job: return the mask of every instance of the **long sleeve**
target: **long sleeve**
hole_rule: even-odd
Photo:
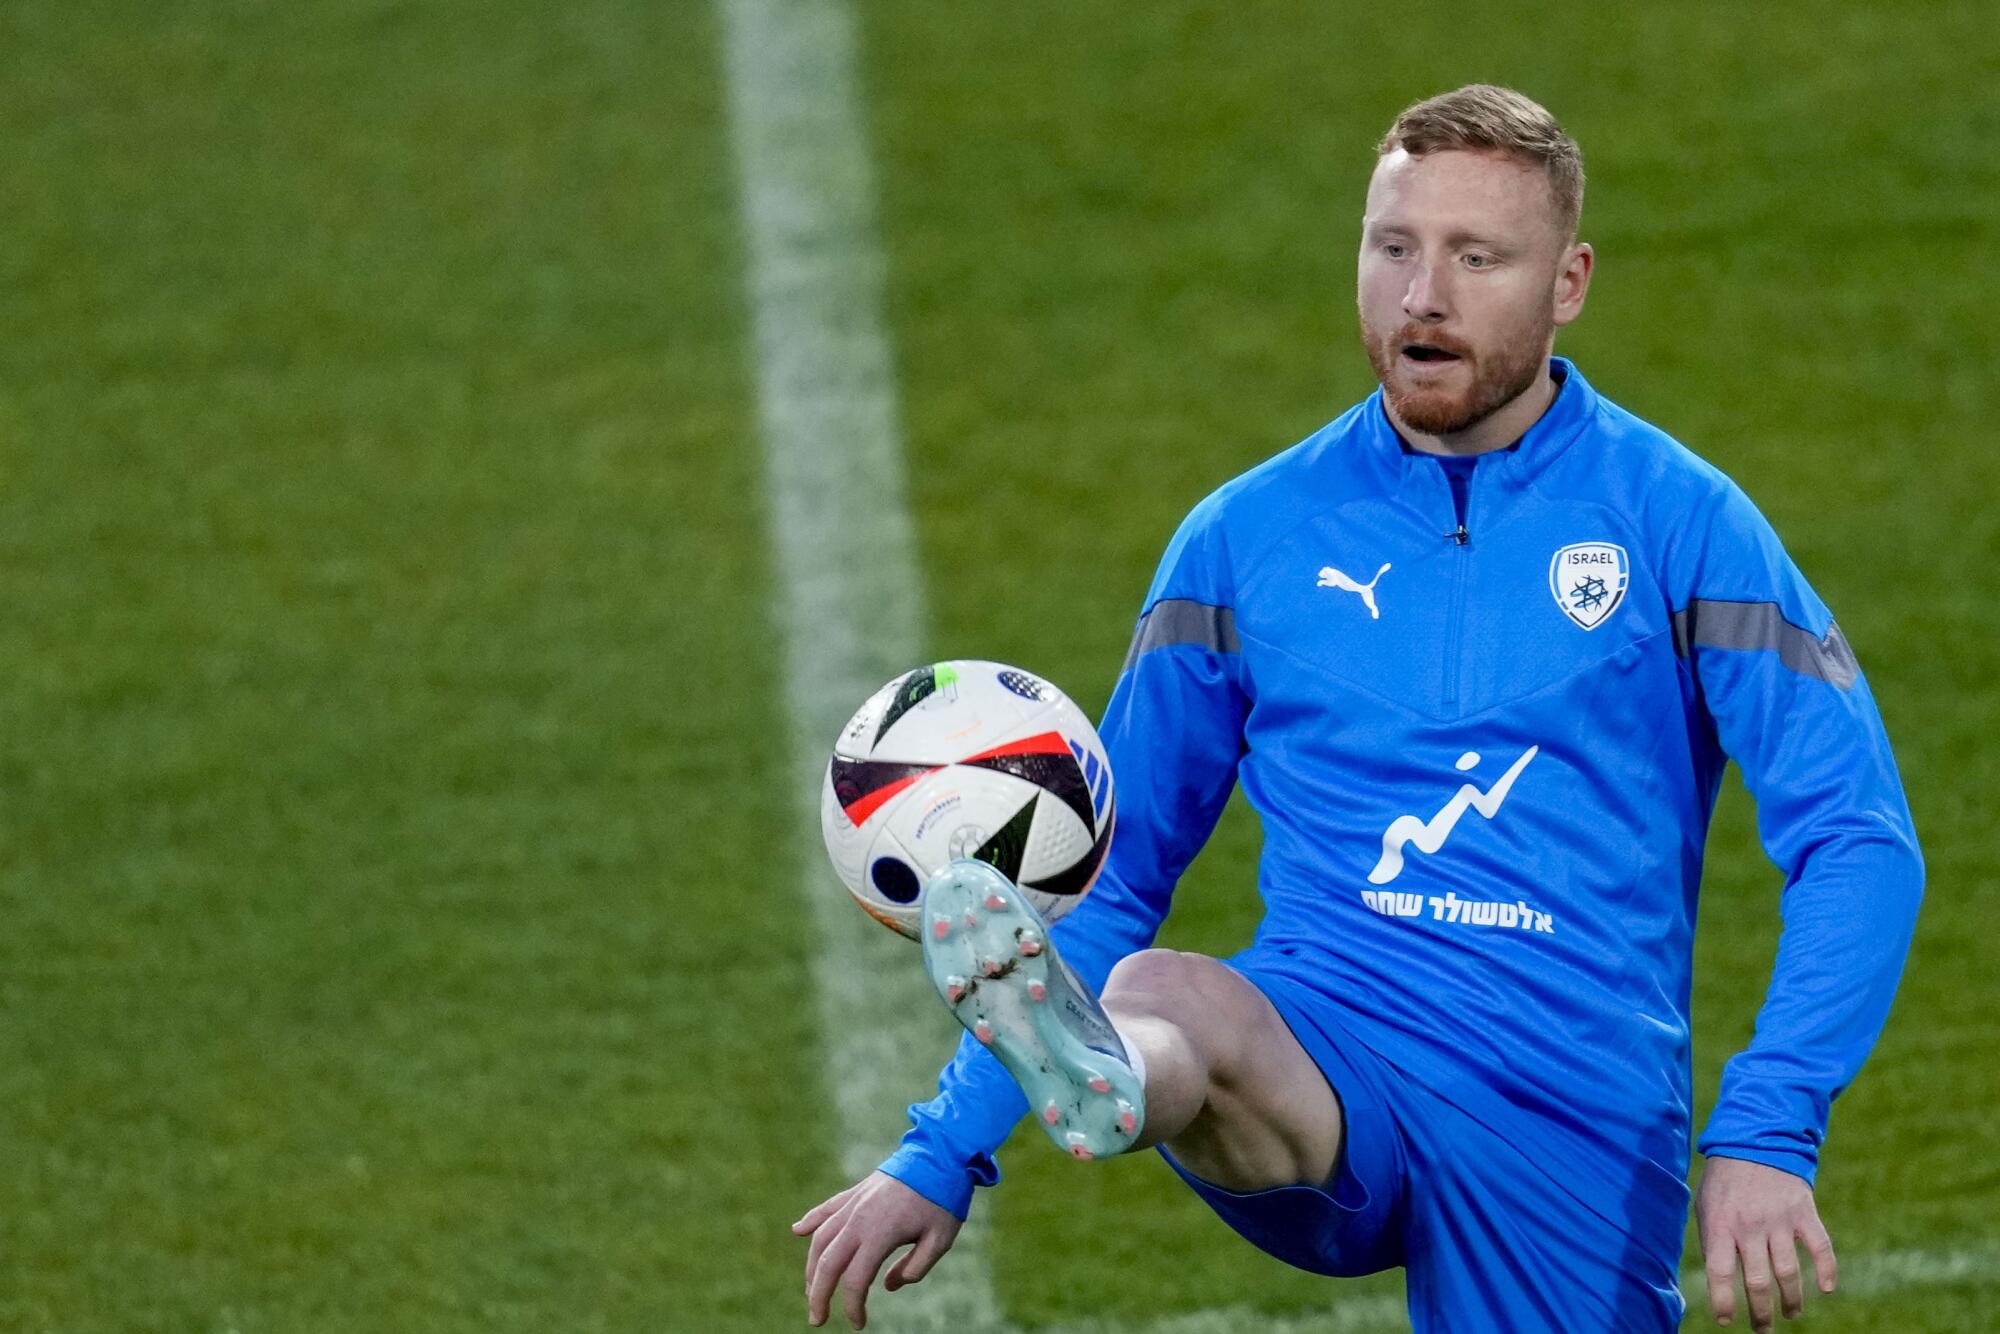
[[[1716,1106],[1698,1142],[1704,1155],[1744,1158],[1813,1179],[1833,1100],[1853,1080],[1885,1022],[1912,937],[1924,880],[1920,852],[1894,759],[1876,705],[1843,635],[1753,505],[1731,485],[1695,531],[1690,590],[1675,612],[1676,643],[1691,661],[1701,699],[1723,750],[1738,763],[1757,806],[1761,841],[1784,877],[1781,938],[1771,981],[1750,1046],[1727,1062]]]
[[[1194,511],[1170,544],[1146,600],[1127,659],[1099,729],[1114,776],[1117,820],[1105,869],[1082,903],[1052,929],[1052,939],[1065,962],[1092,988],[1101,988],[1117,960],[1149,946],[1166,914],[1174,886],[1212,831],[1235,783],[1247,707],[1223,544],[1212,500]],[[997,1058],[967,1036],[940,1077],[937,1097],[909,1108],[913,1127],[881,1169],[963,1219],[975,1186],[998,1182],[993,1153],[1027,1109],[1025,1099]]]

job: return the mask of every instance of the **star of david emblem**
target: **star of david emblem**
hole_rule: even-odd
[[[1552,559],[1549,572],[1549,588],[1559,609],[1573,624],[1589,632],[1605,622],[1622,602],[1629,580],[1630,565],[1626,550],[1618,544],[1598,541],[1571,544],[1558,549]]]

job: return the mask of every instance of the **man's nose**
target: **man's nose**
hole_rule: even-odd
[[[1428,262],[1419,262],[1414,268],[1401,306],[1407,319],[1424,323],[1435,323],[1444,320],[1449,312],[1446,290],[1442,277]]]

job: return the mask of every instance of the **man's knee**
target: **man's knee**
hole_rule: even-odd
[[[1156,948],[1139,952],[1122,959],[1110,973],[1103,995],[1106,1006],[1123,1015],[1155,1018],[1171,1023],[1204,1050],[1225,1038],[1240,1034],[1262,1008],[1262,997],[1248,981],[1220,961],[1203,954]]]
[[[1112,969],[1103,992],[1106,1002],[1178,1019],[1184,1012],[1206,1013],[1225,998],[1231,982],[1247,986],[1224,965],[1209,956],[1154,947],[1125,957]]]
[[[1115,964],[1108,977],[1105,989],[1106,995],[1116,992],[1172,991],[1188,971],[1185,961],[1190,957],[1179,951],[1161,948],[1149,948],[1124,957]]]

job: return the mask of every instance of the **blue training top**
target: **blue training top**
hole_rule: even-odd
[[[1692,938],[1706,832],[1727,757],[1736,759],[1757,802],[1763,846],[1786,877],[1778,961],[1752,1044],[1729,1062],[1700,1149],[1813,1176],[1832,1100],[1854,1076],[1886,1019],[1922,894],[1922,860],[1889,744],[1850,647],[1761,514],[1727,476],[1596,392],[1567,360],[1556,359],[1557,397],[1515,449],[1483,456],[1457,509],[1445,469],[1404,449],[1377,394],[1201,502],[1168,544],[1100,730],[1118,781],[1118,829],[1100,882],[1053,934],[1065,958],[1092,986],[1156,935],[1174,887],[1240,781],[1264,828],[1256,949],[1315,981],[1349,1035],[1436,1093],[1512,1137],[1561,1175],[1655,1219],[1684,1218],[1691,1111],[1689,1017]],[[962,1217],[974,1186],[998,1180],[991,1155],[1027,1106],[998,1060],[967,1038],[885,1170]]]

